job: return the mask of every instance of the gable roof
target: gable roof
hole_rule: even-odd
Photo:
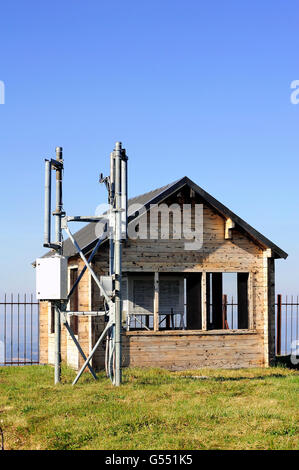
[[[81,229],[74,234],[75,239],[83,251],[88,252],[95,244],[97,240],[95,233],[95,223],[89,223]],[[180,180],[177,181],[143,194],[135,197],[128,200],[128,206],[134,204],[138,204],[146,206],[147,203],[151,204],[155,199],[156,201],[157,196],[161,195]],[[70,257],[76,255],[77,251],[69,238],[63,242],[63,256]],[[54,251],[49,251],[42,257],[48,257],[52,255]],[[129,218],[132,220],[132,214],[128,213]]]
[[[238,216],[208,193],[196,184],[186,176],[174,182],[128,200],[128,205],[137,204],[141,204],[148,210],[151,204],[155,204],[159,203],[186,185],[192,189],[208,203],[213,208],[221,215],[226,218],[230,218],[237,226],[245,231],[254,241],[259,243],[262,247],[271,249],[275,258],[287,258],[288,254]],[[91,251],[97,240],[95,233],[95,223],[90,223],[74,234],[74,236],[79,245],[84,252]],[[67,257],[75,256],[77,252],[69,238],[63,242],[63,254]],[[134,214],[128,214],[129,224],[134,218]],[[44,256],[50,256],[52,252],[47,252]]]

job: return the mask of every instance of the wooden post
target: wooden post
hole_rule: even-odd
[[[276,338],[276,355],[279,356],[281,355],[281,323],[282,303],[282,297],[279,293],[279,295],[277,295],[277,319]]]
[[[238,273],[237,276],[238,303],[238,329],[248,329],[248,283],[249,273]]]
[[[212,320],[213,326],[212,324],[213,329],[222,329],[222,302],[223,282],[223,278],[222,273],[214,272],[216,273],[212,273],[212,299],[213,309],[212,313],[213,315]]]
[[[198,330],[202,329],[202,289],[201,285],[202,281],[202,273],[199,272],[195,273],[189,273],[187,281],[187,290],[186,294],[187,308],[187,328],[193,330]]]
[[[249,329],[252,330],[254,329],[254,322],[253,303],[253,278],[254,274],[253,272],[249,272],[248,281],[248,313]]]
[[[154,274],[154,331],[158,331],[159,329],[159,274],[160,273],[156,272]]]
[[[206,272],[202,272],[201,283],[201,299],[202,305],[201,309],[202,317],[202,330],[207,330],[207,277]]]

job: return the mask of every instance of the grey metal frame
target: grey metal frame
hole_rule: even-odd
[[[100,181],[105,183],[109,192],[110,216],[115,218],[113,229],[110,233],[110,246],[109,255],[110,275],[114,279],[115,287],[114,291],[110,296],[106,291],[101,281],[97,276],[91,266],[92,261],[104,238],[99,239],[87,261],[83,252],[68,226],[68,222],[96,222],[108,218],[104,215],[99,217],[93,216],[66,216],[63,210],[62,197],[62,185],[63,163],[61,146],[56,148],[56,160],[46,160],[45,185],[45,211],[44,234],[44,246],[53,248],[62,255],[62,230],[65,230],[84,263],[84,267],[74,285],[69,292],[67,300],[55,301],[55,384],[61,381],[61,314],[63,319],[62,323],[66,327],[78,350],[85,361],[73,382],[74,386],[87,366],[96,380],[96,374],[89,363],[102,340],[108,335],[107,348],[106,352],[108,364],[106,368],[114,385],[119,386],[122,380],[121,369],[121,339],[122,317],[121,283],[122,267],[121,259],[122,247],[122,240],[127,238],[128,211],[127,194],[127,157],[121,143],[117,142],[114,150],[110,155],[110,177],[101,177]],[[66,307],[68,302],[77,287],[87,269],[106,300],[107,312],[67,312]],[[87,359],[67,320],[67,315],[84,315],[95,316],[108,315],[109,321]],[[56,170],[56,210],[53,214],[56,218],[55,229],[56,239],[54,245],[51,241],[51,169]],[[112,369],[115,357],[115,371]]]

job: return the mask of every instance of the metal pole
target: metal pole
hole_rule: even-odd
[[[44,244],[47,245],[51,243],[51,164],[49,160],[45,160],[45,206],[44,229]]]
[[[115,217],[115,240],[114,244],[115,274],[115,375],[114,382],[115,386],[119,386],[122,380],[121,371],[121,336],[122,314],[121,289],[121,235],[121,151],[122,147],[120,142],[117,142],[115,148],[114,154],[115,158],[115,210],[116,208]]]
[[[111,216],[112,218],[114,216],[112,209],[115,208],[115,165],[114,152],[111,152],[110,157],[110,186],[109,203],[111,212]],[[114,274],[114,241],[113,232],[114,228],[110,227],[110,232],[109,255],[109,259],[110,275]],[[111,218],[109,223],[113,224],[113,220]]]
[[[56,243],[59,244],[61,243],[62,239],[61,218],[62,216],[62,168],[57,168],[56,171],[56,209],[55,213],[56,219]],[[63,163],[62,152],[62,147],[56,147],[56,157],[57,161]],[[62,250],[61,246],[58,250],[61,255]]]
[[[55,354],[54,352],[55,358],[54,357],[55,362],[54,383],[56,384],[60,382],[61,380],[61,335],[60,314],[60,310],[59,305],[55,304]]]
[[[110,152],[110,180],[108,201],[110,206],[110,224],[109,228],[110,232],[109,237],[109,274],[112,276],[114,273],[114,241],[115,219],[115,211],[114,213],[115,205],[115,163],[114,152]],[[113,367],[111,367],[111,362],[113,365],[114,347],[114,342],[115,324],[111,324],[111,328],[107,332],[106,348],[105,357],[105,363],[106,373],[109,378],[113,381]],[[115,309],[115,304],[110,303],[110,316],[111,314],[111,308]]]
[[[127,239],[127,225],[128,203],[128,193],[127,184],[128,186],[127,179],[127,161],[128,159],[125,153],[124,149],[123,152],[121,163],[121,204],[123,211],[121,214],[121,222],[122,227],[121,229],[122,235],[122,239]]]
[[[282,297],[281,295],[277,295],[277,319],[276,338],[276,355],[279,356],[281,355],[281,323],[282,303]]]
[[[55,213],[56,219],[55,227],[56,239],[56,244],[60,245],[57,251],[60,255],[62,252],[62,248],[61,244],[62,240],[62,230],[61,226],[62,208],[62,168],[56,168],[56,209]],[[54,357],[55,365],[55,380],[54,378],[55,385],[61,381],[61,324],[60,305],[55,305],[55,359]],[[57,161],[63,163],[62,152],[62,147],[56,147],[56,157]]]

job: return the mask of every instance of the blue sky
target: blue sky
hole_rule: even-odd
[[[116,140],[122,140],[130,158],[130,196],[142,193],[187,175],[197,183],[289,253],[288,261],[277,261],[277,289],[283,293],[299,294],[298,277],[298,155],[299,107],[290,103],[291,82],[299,78],[298,2],[290,0],[196,1],[191,0],[111,1],[92,0],[10,1],[1,2],[0,31],[1,51],[0,78],[5,84],[5,105],[0,105],[1,209],[1,259],[0,292],[34,291],[34,272],[29,263],[42,253],[44,158],[54,156],[55,146],[63,146],[65,161],[65,207],[69,214],[93,215],[97,205],[106,201],[105,189],[98,184],[98,172],[108,173],[108,156]]]

